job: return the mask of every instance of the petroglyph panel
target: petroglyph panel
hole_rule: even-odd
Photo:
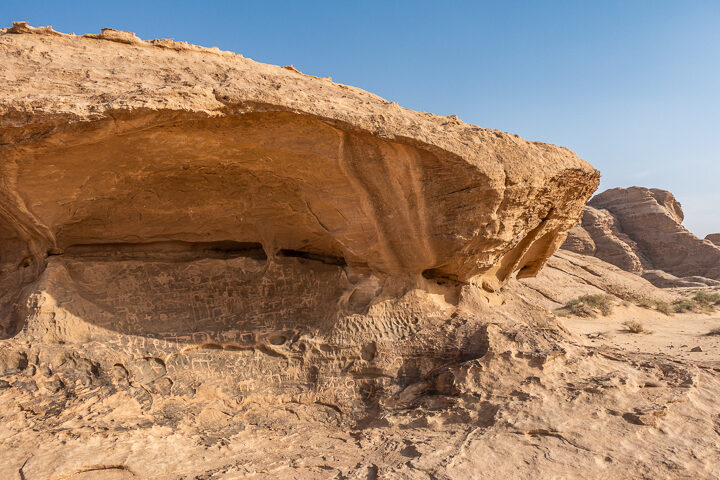
[[[63,307],[98,326],[119,332],[165,339],[175,342],[197,344],[210,343],[248,345],[263,341],[269,343],[271,339],[298,328],[311,330],[329,326],[337,313],[336,303],[344,290],[351,287],[341,267],[325,265],[319,262],[311,269],[295,268],[301,260],[283,257],[271,262],[242,257],[228,260],[210,259],[179,263],[155,261],[129,261],[99,262],[65,258],[56,261],[66,269],[78,294],[85,302],[71,302]],[[91,314],[86,309],[88,304],[100,310]]]
[[[348,266],[329,258],[296,251],[266,258],[235,247],[231,256],[214,250],[207,258],[207,245],[102,245],[73,247],[48,259],[48,266],[34,288],[26,292],[27,322],[20,337],[43,338],[47,351],[68,352],[82,348],[84,357],[68,360],[47,359],[50,371],[58,365],[84,365],[93,360],[89,367],[62,377],[88,386],[106,381],[131,395],[144,409],[158,408],[158,402],[171,397],[195,398],[204,395],[242,402],[257,398],[327,405],[331,412],[357,410],[389,388],[411,384],[445,363],[462,358],[463,345],[453,340],[453,329],[438,329],[448,322],[455,307],[441,294],[432,294],[390,278],[376,277],[370,270]],[[431,285],[419,276],[416,280]]]

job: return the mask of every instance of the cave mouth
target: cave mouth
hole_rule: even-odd
[[[432,268],[421,271],[422,277],[426,279],[436,283],[440,285],[454,287],[462,286],[467,284],[467,282],[460,281],[457,277],[453,275],[449,275],[439,268]]]
[[[225,241],[202,242],[168,241],[140,243],[113,243],[79,244],[71,245],[61,251],[49,252],[49,256],[59,255],[75,259],[97,261],[120,261],[125,260],[185,262],[206,258],[217,259],[228,259],[242,257],[264,261],[268,259],[262,244],[255,242],[241,242],[225,240]]]
[[[321,254],[304,251],[288,249],[282,249],[277,252],[277,256],[283,257],[298,258],[324,263],[329,265],[346,266],[347,264],[346,260],[342,257]]]
[[[2,275],[0,279],[8,288],[0,293],[0,339],[11,338],[21,332],[29,317],[26,311],[18,307],[24,294],[42,290],[50,297],[60,300],[64,311],[93,325],[120,333],[192,343],[199,332],[237,344],[243,336],[258,331],[288,331],[301,318],[304,325],[314,328],[330,325],[337,309],[328,305],[337,305],[349,286],[343,268],[347,265],[344,258],[311,251],[265,248],[260,242],[243,242],[227,240],[200,242],[166,240],[151,242],[78,243],[46,251],[45,276],[31,291],[22,287],[38,279],[22,269],[14,268],[15,276]],[[270,344],[281,344],[280,337],[272,337]]]
[[[258,242],[242,242],[225,240],[207,242],[167,241],[132,243],[123,242],[107,243],[73,244],[63,249],[52,249],[47,252],[48,257],[59,256],[76,260],[99,261],[148,261],[187,262],[206,258],[215,259],[229,259],[241,257],[262,261],[267,261],[267,254],[262,244]],[[296,258],[337,266],[347,266],[347,261],[342,257],[308,251],[289,249],[281,249],[276,252],[275,257]]]
[[[285,112],[254,112],[218,118],[178,111],[169,116],[143,111],[117,112],[113,122],[103,120],[74,125],[34,142],[32,150],[15,150],[13,160],[18,167],[13,182],[13,197],[5,201],[14,210],[7,226],[14,229],[22,218],[29,236],[37,240],[39,254],[76,251],[77,255],[104,257],[104,253],[88,251],[83,245],[109,244],[107,256],[121,243],[237,241],[246,243],[262,241],[268,257],[292,256],[336,265],[360,263],[385,274],[418,273],[441,264],[452,275],[469,261],[457,256],[473,225],[484,222],[486,206],[497,204],[500,198],[490,186],[492,180],[482,171],[458,156],[354,130],[313,117]],[[138,248],[122,248],[121,255],[143,258]],[[462,225],[461,232],[454,232],[452,225]],[[437,181],[437,172],[443,172],[443,181]]]

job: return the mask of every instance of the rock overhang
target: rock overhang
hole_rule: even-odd
[[[599,173],[567,149],[523,140],[517,136],[465,124],[457,119],[407,110],[367,92],[230,54],[220,54],[184,44],[146,42],[112,30],[96,36],[80,37],[20,25],[0,33],[0,53],[4,58],[4,91],[0,96],[0,147],[3,159],[0,181],[0,233],[4,241],[2,260],[6,265],[32,263],[39,272],[46,256],[84,245],[238,242],[260,244],[269,257],[288,251],[334,258],[384,274],[421,274],[466,282],[476,278],[489,289],[496,289],[518,270],[520,276],[534,275],[557,249],[598,183]]]

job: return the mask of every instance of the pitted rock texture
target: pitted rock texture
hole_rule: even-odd
[[[595,196],[589,202],[584,212],[582,222],[571,229],[563,248],[577,253],[595,256],[627,271],[639,274],[660,288],[712,285],[720,278],[720,248],[711,241],[699,239],[681,225],[684,215],[680,204],[671,193],[663,190],[638,187],[611,189]]]
[[[645,478],[713,478],[720,474],[717,397],[720,386],[720,365],[585,345],[543,307],[555,308],[579,294],[609,292],[622,298],[639,295],[671,301],[673,295],[598,259],[563,251],[553,256],[538,277],[514,281],[492,296],[475,285],[408,285],[394,277],[377,278],[366,272],[302,257],[279,257],[273,264],[258,256],[219,256],[191,261],[185,248],[159,259],[147,260],[145,251],[123,250],[121,259],[78,250],[72,258],[54,255],[24,303],[26,323],[17,335],[0,343],[0,478],[103,480],[142,478],[150,480],[252,478],[286,479],[381,478],[535,478],[629,478],[641,471]]]

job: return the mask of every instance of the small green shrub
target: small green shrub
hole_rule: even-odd
[[[698,292],[695,296],[693,300],[697,303],[702,305],[713,306],[720,305],[720,293]]]
[[[585,295],[569,301],[565,305],[561,310],[563,310],[569,314],[586,317],[594,317],[596,312],[599,311],[602,315],[606,316],[612,313],[613,302],[611,296],[602,294],[595,294],[593,295]]]
[[[666,302],[658,301],[656,302],[655,303],[655,309],[660,312],[666,315],[671,315],[672,313],[672,309],[671,305]]]
[[[673,310],[677,313],[695,312],[702,313],[708,313],[714,311],[716,305],[720,304],[715,302],[720,302],[720,294],[714,293],[710,294],[705,292],[698,292],[693,298],[677,301],[673,303]]]
[[[636,321],[628,321],[623,324],[628,332],[637,334],[645,332],[645,330],[642,324]]]
[[[658,311],[667,315],[671,315],[673,311],[672,306],[666,302],[654,300],[646,298],[641,298],[635,301],[639,307]]]
[[[676,313],[683,313],[697,311],[698,309],[698,305],[695,301],[690,299],[682,300],[673,303],[673,311]]]
[[[651,300],[646,298],[642,298],[636,301],[637,305],[642,308],[651,309],[653,308],[654,302]]]

